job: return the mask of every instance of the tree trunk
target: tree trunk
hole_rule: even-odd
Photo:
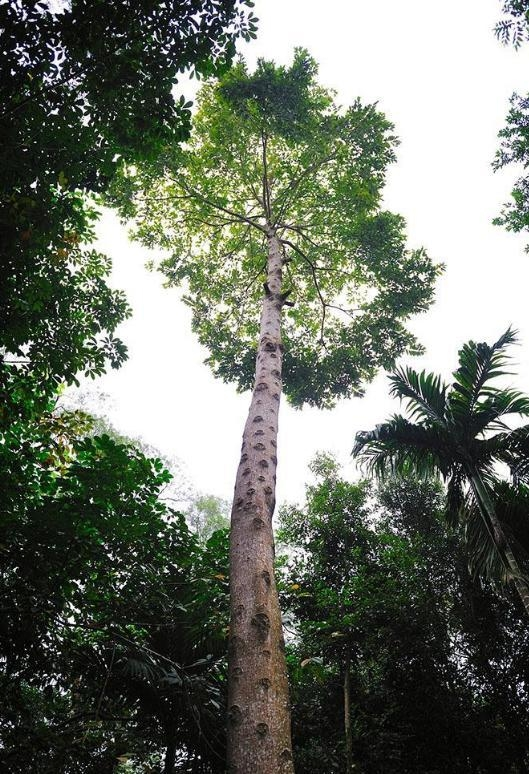
[[[498,549],[506,571],[513,581],[526,612],[529,616],[529,587],[525,576],[522,572],[499,520],[493,502],[478,470],[471,470],[470,475],[471,484],[480,508],[489,521],[491,526],[489,530],[491,537]]]
[[[288,686],[280,610],[274,575],[274,541],[272,523],[275,499],[277,432],[281,385],[282,348],[280,326],[283,300],[281,293],[283,256],[282,245],[271,228],[268,234],[268,265],[262,309],[254,388],[248,418],[244,429],[241,457],[236,479],[231,521],[230,576],[231,615],[229,647],[228,718],[228,769],[231,774],[293,774]]]
[[[345,656],[344,673],[344,721],[345,741],[346,763],[346,774],[352,774],[354,766],[353,763],[353,742],[351,720],[351,685],[350,662],[350,654],[348,649]]]
[[[176,752],[176,743],[173,739],[169,739],[167,745],[164,760],[164,765],[163,774],[174,774],[175,770]]]

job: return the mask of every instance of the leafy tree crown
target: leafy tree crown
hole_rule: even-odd
[[[373,105],[364,106],[358,98],[347,110],[335,105],[332,93],[316,83],[317,65],[304,49],[298,49],[289,68],[261,60],[251,75],[242,61],[218,83],[206,83],[199,96],[193,136],[186,148],[169,147],[160,162],[125,174],[114,188],[113,201],[121,204],[123,214],[136,217],[138,237],[150,246],[162,246],[171,252],[161,267],[170,284],[184,284],[193,314],[193,328],[210,352],[208,361],[217,375],[247,390],[252,383],[259,326],[259,312],[266,275],[268,239],[272,232],[280,239],[285,257],[284,286],[290,302],[283,316],[285,391],[293,405],[331,406],[335,399],[361,392],[362,381],[370,379],[380,366],[389,367],[402,352],[420,352],[420,347],[403,323],[413,313],[426,309],[432,299],[433,282],[439,271],[423,250],[407,251],[404,242],[404,222],[401,216],[379,209],[387,165],[395,159],[396,140],[391,122]]]

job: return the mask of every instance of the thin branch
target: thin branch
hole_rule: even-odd
[[[309,265],[317,294],[320,300],[322,307],[322,315],[320,327],[320,342],[325,348],[324,330],[326,311],[328,305],[325,301],[321,292],[318,281],[314,264],[304,252],[296,245],[288,240],[282,239],[282,242],[290,247],[301,256],[304,261]]]
[[[267,136],[263,130],[261,134],[262,146],[263,173],[262,178],[263,202],[265,207],[265,211],[268,222],[271,222],[271,208],[270,185],[268,176],[267,157]]]
[[[320,167],[336,158],[336,154],[332,154],[325,157],[304,168],[297,178],[291,181],[287,187],[282,192],[285,196],[283,203],[280,207],[278,213],[277,220],[282,219],[288,204],[295,200],[292,196],[300,186],[303,179],[307,177],[311,172],[315,171]]]
[[[215,202],[189,186],[180,180],[181,181],[173,181],[178,185],[179,185],[185,190],[189,192],[189,199],[194,197],[202,201],[209,206],[223,212],[240,221],[245,222],[266,234],[267,232],[266,228],[256,221],[255,218],[250,216],[241,214]]]
[[[94,717],[94,720],[98,720],[101,707],[108,683],[110,675],[111,674],[114,662],[116,650],[116,643],[114,640],[112,653],[110,662],[105,679],[99,698]]]
[[[65,720],[60,723],[54,725],[52,728],[59,729],[78,721],[86,719],[90,721],[94,720],[98,720],[105,722],[132,722],[132,716],[117,716],[100,714],[99,718],[95,718],[92,712],[84,712],[82,713],[78,713]]]
[[[258,279],[265,272],[267,264],[265,262],[256,274],[252,277],[250,281],[246,286],[243,291],[243,294],[245,294],[249,291],[252,286]]]
[[[334,309],[343,313],[351,317],[354,317],[355,313],[363,311],[359,308],[346,309],[340,306],[332,304],[326,303],[327,308]]]
[[[301,226],[287,223],[280,223],[277,227],[293,231],[306,241],[316,250],[321,253],[325,252],[324,248],[307,235],[304,230],[306,228],[315,228],[318,224],[310,225],[305,225]],[[314,270],[322,272],[331,272],[343,275],[349,278],[351,277],[351,272],[333,267],[329,267],[318,265],[313,263]]]
[[[278,227],[293,231],[298,234],[301,238],[305,239],[309,244],[322,253],[322,247],[318,244],[310,237],[305,233],[303,228],[297,225],[285,223],[278,223]]]

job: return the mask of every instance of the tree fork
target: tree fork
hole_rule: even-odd
[[[240,462],[236,479],[231,521],[230,558],[230,582],[231,616],[228,655],[229,670],[228,693],[228,769],[231,774],[293,774],[288,685],[280,609],[274,574],[274,541],[272,520],[275,504],[278,416],[281,393],[282,366],[281,313],[283,302],[281,294],[283,255],[281,243],[273,229],[268,230],[267,280],[264,286],[254,388],[243,436]]]

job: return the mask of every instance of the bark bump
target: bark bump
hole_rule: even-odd
[[[241,708],[237,705],[232,705],[228,711],[228,719],[231,725],[239,725],[242,721],[242,712]]]
[[[270,621],[269,617],[266,613],[260,612],[254,616],[251,620],[252,625],[256,628],[259,638],[263,641],[267,639],[270,629]]]
[[[263,737],[267,735],[269,730],[269,728],[267,724],[263,722],[261,722],[256,724],[256,731],[258,735],[258,736]]]

